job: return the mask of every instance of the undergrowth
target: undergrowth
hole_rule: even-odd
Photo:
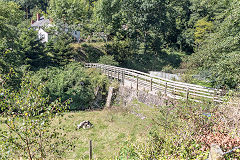
[[[200,104],[192,103],[187,106],[183,103],[178,102],[170,105],[155,107],[155,112],[152,112],[152,125],[151,130],[148,135],[148,140],[144,143],[127,143],[121,150],[117,159],[193,159],[207,159],[211,143],[212,144],[218,144],[222,149],[225,152],[235,147],[240,146],[239,124],[240,116],[239,118],[240,112],[239,105],[227,104],[220,106],[216,106],[209,104]],[[239,149],[234,152],[225,156],[226,159],[240,158]]]

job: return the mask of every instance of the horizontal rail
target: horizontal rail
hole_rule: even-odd
[[[222,102],[222,90],[214,89],[215,88],[210,88],[198,85],[181,82],[171,80],[155,76],[142,72],[130,69],[113,66],[96,63],[87,63],[86,62],[85,67],[90,68],[96,68],[98,69],[105,74],[110,78],[118,79],[124,83],[125,80],[132,81],[130,82],[135,83],[136,88],[139,89],[139,87],[143,87],[146,89],[147,87],[149,91],[159,91],[167,95],[172,95],[172,96],[184,99],[188,98],[192,100],[201,101],[202,99],[211,100],[215,102]]]

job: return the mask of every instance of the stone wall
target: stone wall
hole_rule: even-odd
[[[153,93],[145,91],[140,91],[127,86],[123,86],[121,85],[118,90],[117,93],[117,95],[115,101],[117,101],[117,103],[120,103],[126,106],[132,102],[134,100],[136,100],[147,105],[152,106],[158,106],[166,104],[167,99],[163,97]]]

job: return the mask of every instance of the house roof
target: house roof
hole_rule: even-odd
[[[48,26],[46,25],[50,24],[50,20],[48,19],[46,19],[42,16],[39,21],[34,22],[31,26],[32,27],[37,27]]]

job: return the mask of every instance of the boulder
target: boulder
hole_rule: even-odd
[[[94,127],[93,126],[93,124],[89,121],[82,121],[81,123],[77,125],[77,129],[82,129],[80,128],[87,129]]]
[[[224,154],[219,145],[215,144],[211,144],[210,152],[209,156],[209,160],[223,160],[224,158],[223,154],[224,156]]]

